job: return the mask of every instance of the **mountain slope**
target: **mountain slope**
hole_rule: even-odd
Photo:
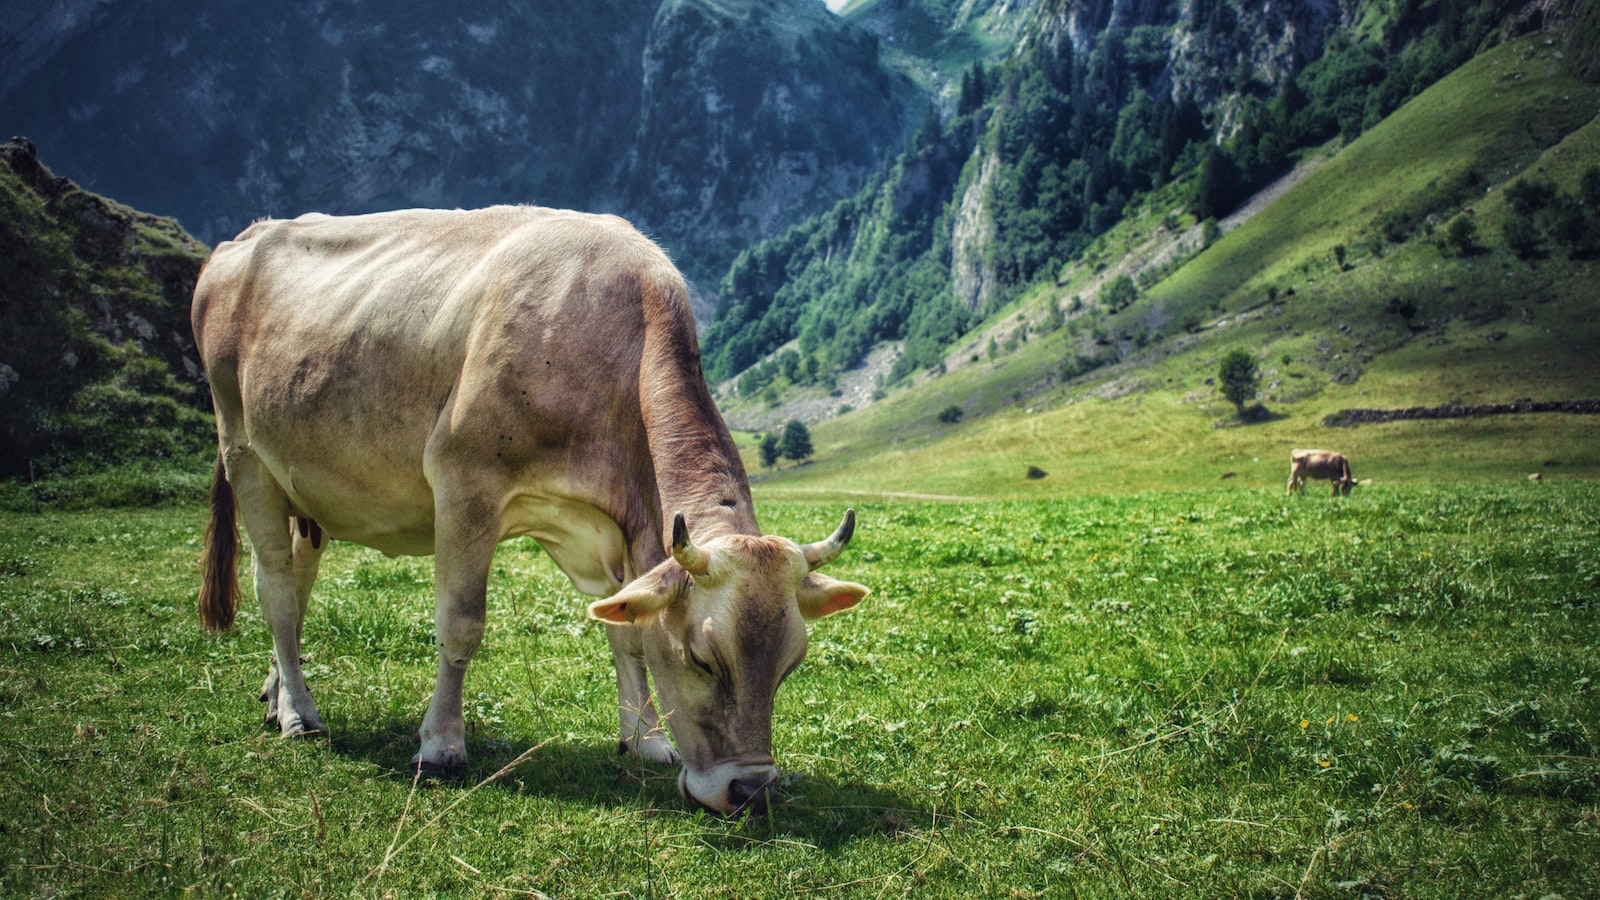
[[[726,301],[705,334],[709,373],[766,394],[773,383],[809,389],[860,363],[880,341],[902,342],[890,382],[938,365],[945,351],[977,321],[1031,288],[1106,255],[1105,235],[1136,208],[1156,201],[1174,216],[1167,229],[1229,215],[1250,193],[1291,169],[1297,156],[1335,137],[1354,138],[1482,47],[1498,41],[1526,0],[1394,4],[1339,0],[1302,4],[1208,1],[1180,4],[1135,0],[1045,0],[1015,13],[1024,17],[1014,53],[999,67],[971,66],[950,115],[928,114],[905,150],[858,194],[823,215],[751,249],[733,265],[720,290]],[[795,339],[800,379],[775,378],[772,353]],[[951,3],[888,5],[902,21],[913,10],[950,13]]]
[[[620,212],[658,236],[695,279],[713,282],[739,248],[853,191],[901,138],[908,87],[880,68],[873,38],[834,17],[816,0],[663,0],[646,4],[601,0],[579,4],[499,0],[464,11],[423,3],[115,0],[104,5],[0,99],[7,127],[31,137],[55,166],[93,190],[178,218],[208,242],[230,237],[254,218],[312,211],[350,213],[405,206],[469,206],[518,201]]]
[[[195,280],[207,250],[171,220],[144,214],[90,193],[53,174],[38,161],[32,144],[16,140],[0,145],[0,478],[34,472],[41,475],[87,463],[137,463],[214,446],[214,431],[204,410],[209,403],[191,341],[188,311]]]
[[[1104,309],[1093,300],[1048,333],[1040,325],[1052,300],[1065,307],[1095,276],[1090,266],[997,312],[973,333],[997,337],[1000,350],[813,428],[818,462],[767,476],[764,492],[825,490],[1023,496],[1147,489],[1162,483],[1267,488],[1282,484],[1289,447],[1329,445],[1352,454],[1358,475],[1381,481],[1449,478],[1600,477],[1600,416],[1548,413],[1330,428],[1322,421],[1339,410],[1600,398],[1600,328],[1594,292],[1600,271],[1600,87],[1575,79],[1556,39],[1537,36],[1491,50],[1471,61],[1343,149],[1250,221],[1191,258],[1120,311]],[[1246,349],[1260,366],[1266,423],[1240,427],[1212,381],[1222,355]],[[1108,261],[1160,226],[1163,214],[1154,209],[1108,234]],[[1556,196],[1539,211],[1518,211],[1528,184],[1549,184]],[[1519,250],[1507,241],[1529,220],[1543,229],[1535,246]],[[1464,254],[1451,243],[1455,221],[1472,221],[1476,237]],[[1092,351],[1117,360],[1083,375],[1071,363]],[[1414,218],[1416,228],[1391,240],[1383,229]],[[1033,325],[1026,341],[1006,341],[1024,322]],[[951,405],[964,411],[957,425],[940,419]],[[1028,465],[1050,473],[1038,482],[1023,478]]]
[[[893,0],[854,0],[841,8],[839,14],[881,38],[885,62],[918,84],[925,94],[951,109],[958,103],[961,77],[975,63],[993,65],[1011,53],[1036,4],[1036,0],[920,0],[910,3]]]

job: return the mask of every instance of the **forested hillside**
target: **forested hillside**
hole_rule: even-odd
[[[1105,265],[1097,239],[1130,214],[1154,204],[1167,210],[1164,227],[1174,231],[1222,217],[1313,148],[1353,139],[1486,47],[1526,30],[1582,21],[1581,4],[1485,0],[1410,0],[1398,4],[1343,0],[1289,5],[1219,0],[1135,3],[1052,0],[1029,6],[1015,53],[996,66],[973,62],[961,77],[950,108],[932,107],[908,146],[864,190],[822,215],[751,248],[736,261],[721,285],[722,304],[705,338],[712,378],[741,376],[739,389],[748,394],[772,386],[827,383],[882,341],[904,341],[890,381],[939,364],[953,340],[1033,284],[1054,281],[1075,263]],[[1163,273],[1155,272],[1141,285],[1128,280],[1106,295],[1078,300],[1121,308]],[[1423,228],[1428,210],[1395,210],[1384,223],[1394,237]],[[798,342],[780,358],[769,356],[792,339]],[[1574,55],[1583,56],[1585,40],[1573,39]],[[853,4],[867,16],[874,4]]]

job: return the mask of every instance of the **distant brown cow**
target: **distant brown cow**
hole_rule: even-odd
[[[1296,449],[1291,451],[1291,471],[1288,483],[1288,493],[1293,494],[1297,488],[1304,496],[1305,482],[1309,479],[1327,479],[1332,481],[1333,496],[1348,495],[1355,484],[1347,458],[1336,451]]]

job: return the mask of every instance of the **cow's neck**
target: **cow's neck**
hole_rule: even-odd
[[[677,511],[684,514],[693,541],[702,541],[724,534],[759,534],[746,478],[737,450],[713,407],[709,422],[697,416],[686,416],[684,421],[662,429],[652,428],[649,437],[651,455],[659,491],[664,537],[670,538],[672,517]]]
[[[640,403],[661,506],[659,511],[663,539],[670,540],[674,513],[683,512],[693,541],[701,541],[728,533],[760,535],[747,480],[739,453],[711,397],[701,369],[697,343],[685,299],[676,298],[681,308],[659,296],[647,299],[649,313],[640,374]]]

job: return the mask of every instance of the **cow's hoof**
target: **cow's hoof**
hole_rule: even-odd
[[[326,728],[318,716],[314,715],[305,718],[295,717],[280,720],[281,737],[286,738],[291,738],[321,734],[326,732]]]
[[[654,764],[669,767],[678,765],[680,757],[668,739],[660,735],[652,735],[620,743],[619,749],[624,752],[632,752],[645,761]]]
[[[425,757],[421,751],[412,757],[410,765],[412,773],[420,773],[423,777],[438,778],[448,777],[463,770],[467,762],[466,751],[456,747],[447,747]]]
[[[421,779],[449,780],[464,770],[460,767],[445,766],[420,760],[414,757],[409,770],[411,774]]]
[[[409,769],[410,774],[419,779],[428,779],[440,781],[452,781],[457,779],[467,772],[464,760],[460,763],[444,764],[423,760],[418,757],[413,757]]]

